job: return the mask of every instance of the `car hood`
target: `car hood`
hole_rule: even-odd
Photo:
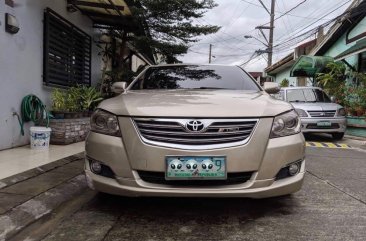
[[[292,106],[287,102],[276,100],[264,92],[260,92],[233,90],[141,90],[128,91],[116,97],[103,101],[99,107],[117,115],[134,116],[171,117],[219,117],[223,118],[230,117],[253,117],[274,116],[292,109]]]
[[[307,103],[301,102],[295,103],[297,102],[291,102],[295,109],[302,109],[308,111],[332,111],[337,110],[340,108],[342,108],[343,107],[335,103],[327,103],[321,102]]]

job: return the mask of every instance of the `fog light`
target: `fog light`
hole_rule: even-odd
[[[299,163],[295,163],[290,165],[289,164],[288,170],[290,175],[293,176],[297,174],[297,172],[298,174],[300,170],[300,166]]]
[[[100,162],[96,161],[94,161],[94,160],[90,162],[90,167],[92,172],[96,174],[100,174],[102,170],[102,166]]]

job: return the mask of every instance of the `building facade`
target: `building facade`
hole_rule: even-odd
[[[123,0],[114,1],[113,6],[108,5],[111,1],[103,3],[96,1],[48,0],[0,0],[0,145],[0,150],[28,144],[29,140],[29,128],[32,123],[25,123],[25,136],[21,135],[19,122],[17,117],[20,113],[21,101],[26,95],[33,94],[39,97],[46,105],[48,110],[51,110],[50,93],[54,87],[66,88],[72,85],[78,84],[95,85],[100,81],[103,63],[98,44],[103,31],[109,26],[132,26],[126,24],[125,15],[131,15],[129,8]],[[152,63],[135,51],[125,51],[129,54],[130,68],[134,71],[140,67]]]

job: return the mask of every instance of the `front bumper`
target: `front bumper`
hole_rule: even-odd
[[[115,174],[115,179],[97,175],[91,172],[88,159],[86,162],[86,174],[88,185],[95,190],[107,193],[126,196],[168,196],[197,197],[240,197],[261,198],[285,195],[296,192],[301,188],[305,172],[305,161],[302,161],[301,170],[297,175],[279,180],[274,180],[280,169],[295,161],[304,160],[305,140],[301,133],[295,135],[268,140],[268,130],[265,126],[270,126],[272,119],[261,121],[263,126],[259,126],[247,145],[213,150],[181,150],[148,145],[142,142],[133,131],[127,135],[123,139],[116,137],[90,132],[86,142],[86,155],[92,159],[97,160],[111,168]],[[203,155],[227,155],[228,172],[242,172],[249,171],[254,172],[249,180],[242,184],[212,186],[177,186],[151,183],[143,181],[138,175],[138,171],[165,172],[165,155]],[[128,126],[128,121],[125,121],[124,126]]]
[[[264,198],[287,195],[299,191],[302,186],[305,174],[305,161],[303,161],[300,173],[295,176],[276,181],[272,179],[264,180],[251,180],[247,182],[245,187],[204,188],[190,188],[158,187],[148,187],[150,186],[137,177],[134,179],[114,179],[108,178],[94,174],[90,170],[86,170],[86,176],[87,182],[90,188],[111,194],[133,197],[147,196],[176,197],[237,197],[260,198]]]
[[[302,130],[303,133],[344,133],[346,130],[347,122],[345,117],[341,117],[337,118],[301,118]],[[327,127],[325,128],[321,127],[317,127],[317,123],[320,122],[325,122],[329,122],[333,125],[331,127]]]

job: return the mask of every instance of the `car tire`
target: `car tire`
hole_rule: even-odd
[[[344,139],[343,138],[345,133],[332,133],[332,135],[333,139],[338,140]]]

